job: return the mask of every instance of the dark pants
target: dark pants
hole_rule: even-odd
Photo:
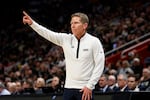
[[[64,89],[64,93],[63,93],[63,100],[82,100],[82,92],[80,92],[80,89],[67,89],[66,88]],[[94,100],[93,98],[91,100]],[[92,94],[93,95],[93,94]],[[93,97],[93,96],[92,96]]]

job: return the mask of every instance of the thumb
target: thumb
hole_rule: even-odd
[[[82,90],[79,90],[79,92],[83,92],[84,89],[80,89]]]

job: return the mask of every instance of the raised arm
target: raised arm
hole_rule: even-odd
[[[23,12],[24,16],[23,17],[23,23],[26,24],[31,25],[33,22],[32,18],[24,11]]]

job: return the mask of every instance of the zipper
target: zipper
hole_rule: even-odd
[[[79,54],[79,50],[80,44],[80,40],[78,40],[78,44],[77,49],[76,58],[78,58]]]

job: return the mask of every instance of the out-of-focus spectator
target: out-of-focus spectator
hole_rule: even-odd
[[[130,51],[128,54],[128,61],[130,65],[133,63],[133,59],[137,56],[136,55],[134,51]]]
[[[38,79],[36,80],[34,89],[36,94],[42,94],[43,93],[42,88],[43,87],[45,87],[46,86],[45,79],[41,77],[38,77],[40,78],[36,78]]]
[[[128,92],[127,82],[127,78],[128,79],[126,74],[118,74],[117,77],[117,86],[118,86],[115,91],[116,92]]]
[[[136,75],[132,74],[131,76],[131,73],[128,77],[128,80],[127,85],[130,93],[131,92],[139,92],[141,90],[138,88],[139,80],[139,79]]]
[[[16,84],[15,82],[8,82],[7,85],[7,89],[10,91],[11,95],[17,95]]]
[[[16,83],[16,87],[17,95],[18,95],[22,94],[23,90],[22,92],[23,88],[22,90],[22,84],[20,80],[19,80],[14,83]]]
[[[56,65],[55,65],[50,69],[49,70],[50,75],[55,76],[59,76],[57,77],[61,78],[62,82],[63,81],[65,77],[65,73],[64,72],[66,71]]]
[[[135,58],[134,57],[133,62],[131,66],[131,68],[134,72],[134,74],[139,74],[140,78],[142,76],[143,64],[142,66],[141,62],[139,58]]]
[[[53,76],[53,77],[50,82],[47,83],[47,87],[52,87],[53,92],[56,93],[62,93],[63,89],[63,87],[61,87],[62,83],[61,85],[61,81],[59,77],[57,76]]]
[[[117,81],[115,75],[109,75],[108,78],[108,82],[107,83],[109,87],[109,88],[113,90],[113,93],[115,91],[117,87],[116,83]]]
[[[116,77],[117,73],[117,70],[115,69],[110,69],[109,72],[110,75],[115,75]]]
[[[134,74],[134,72],[131,68],[131,66],[128,61],[129,60],[123,60],[121,66],[122,67],[118,69],[118,74]]]
[[[94,91],[98,93],[102,93],[113,92],[113,90],[109,87],[107,83],[108,79],[108,76],[103,74],[100,78],[96,86]]]
[[[0,82],[0,96],[3,95],[11,95],[11,94],[2,82]]]
[[[139,84],[140,91],[150,91],[150,69],[146,68],[145,68],[141,71],[143,72],[142,75],[141,80]]]
[[[35,90],[33,86],[33,80],[29,79],[25,80],[24,81],[22,84],[23,91],[22,94],[24,95],[28,95],[36,93],[35,92]]]

